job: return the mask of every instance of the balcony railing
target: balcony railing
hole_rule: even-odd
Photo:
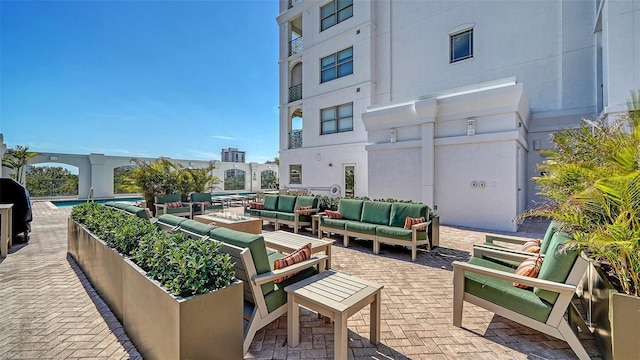
[[[298,100],[302,99],[302,84],[298,84],[300,85],[295,85],[290,87],[289,90],[289,102],[297,101]]]
[[[303,1],[301,0],[289,0],[289,9],[297,5]]]
[[[289,42],[289,56],[291,56],[300,53],[303,49],[303,37],[301,36],[295,39],[294,39]]]
[[[302,130],[294,130],[289,133],[289,149],[302,148]]]

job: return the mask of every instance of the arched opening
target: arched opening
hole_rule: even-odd
[[[290,126],[291,130],[289,135],[289,149],[300,148],[303,146],[302,137],[303,122],[302,111],[301,109],[296,109],[293,113],[290,120]]]
[[[302,63],[298,63],[294,65],[291,71],[290,76],[289,98],[289,102],[296,101],[302,99]]]
[[[38,164],[27,166],[25,172],[26,187],[32,197],[74,196],[78,196],[78,177],[79,171],[78,167],[65,164],[55,163],[38,163]]]
[[[114,186],[114,194],[126,194],[137,193],[131,188],[131,184],[127,180],[136,166],[130,165],[126,165],[120,167],[114,168],[113,172]]]
[[[224,190],[244,190],[245,186],[245,171],[237,169],[229,169],[224,172]]]
[[[263,189],[276,189],[277,187],[277,183],[276,172],[272,170],[265,170],[261,172],[261,184],[260,188]]]

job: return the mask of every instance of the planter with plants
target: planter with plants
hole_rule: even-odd
[[[74,207],[68,225],[68,251],[83,270],[94,287],[122,323],[127,333],[143,356],[150,359],[225,358],[242,358],[243,328],[243,298],[242,283],[236,280],[233,266],[228,255],[220,252],[220,243],[205,239],[188,239],[179,234],[166,235],[148,221],[93,203],[88,203]]]
[[[585,278],[583,296],[588,306],[596,340],[606,358],[640,358],[640,342],[636,341],[640,326],[640,100],[637,93],[632,93],[629,113],[614,119],[599,119],[595,121],[584,121],[579,128],[562,130],[553,134],[551,139],[555,149],[544,151],[546,162],[540,166],[544,175],[534,179],[543,195],[549,200],[524,216],[537,215],[549,216],[558,222],[561,229],[571,234],[573,238],[573,245],[582,248],[591,259],[592,265]]]

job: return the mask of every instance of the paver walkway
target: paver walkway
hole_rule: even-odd
[[[381,342],[377,347],[369,343],[369,307],[349,318],[349,359],[570,359],[576,358],[566,343],[517,324],[487,311],[466,303],[462,329],[452,326],[452,260],[467,260],[472,244],[483,241],[484,231],[441,226],[440,247],[431,252],[419,251],[417,263],[410,262],[410,251],[384,245],[379,256],[372,254],[372,244],[366,241],[353,241],[347,250],[338,244],[333,251],[333,269],[382,284]],[[0,261],[0,359],[118,359],[141,358],[121,326],[93,289],[72,259],[66,255],[66,220],[70,211],[66,209],[54,209],[44,202],[35,202],[34,207],[34,220],[29,244],[12,247],[8,257]],[[257,333],[246,357],[254,359],[321,359],[333,357],[333,326],[317,318],[315,313],[301,308],[300,346],[290,349],[286,344],[286,314]],[[547,223],[527,222],[517,235],[528,237],[542,237]],[[595,360],[601,358],[592,338],[581,335],[582,342]]]

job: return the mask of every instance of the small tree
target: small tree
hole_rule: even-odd
[[[20,183],[24,185],[24,179],[23,172],[24,168],[28,165],[30,159],[38,155],[38,152],[30,152],[28,146],[24,146],[17,145],[15,149],[7,149],[5,156],[2,160],[2,166],[6,167],[15,171],[15,180]]]

